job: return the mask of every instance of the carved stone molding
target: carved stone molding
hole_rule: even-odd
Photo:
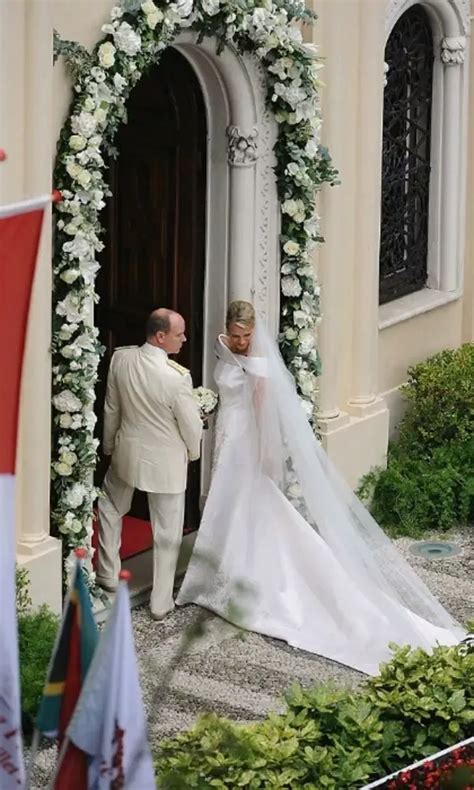
[[[258,157],[257,148],[258,130],[255,126],[246,134],[241,131],[239,127],[232,125],[227,128],[228,148],[228,161],[230,165],[238,167],[246,167],[254,165]]]
[[[411,6],[420,0],[390,0],[387,3],[386,17],[385,24],[386,34],[389,35],[400,15]],[[447,6],[449,6],[457,13],[462,25],[462,32],[467,33],[470,25],[470,0],[445,0]],[[433,3],[433,10],[439,11],[439,7]]]
[[[465,62],[466,39],[463,35],[458,37],[447,37],[441,40],[441,60],[446,65],[459,65]]]

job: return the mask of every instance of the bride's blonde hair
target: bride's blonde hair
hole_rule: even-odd
[[[230,325],[235,324],[245,327],[254,327],[256,318],[254,307],[249,302],[236,300],[231,303],[228,308],[226,318],[226,327],[228,330]]]

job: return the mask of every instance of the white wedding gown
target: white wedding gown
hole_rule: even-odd
[[[375,675],[381,662],[391,658],[390,642],[431,649],[437,642],[445,645],[456,644],[463,636],[463,631],[425,587],[336,472],[316,440],[273,340],[259,323],[250,357],[235,356],[219,338],[216,345],[217,363],[215,376],[220,398],[216,435],[216,454],[212,482],[190,563],[177,600],[178,605],[192,602],[210,610],[237,625]]]

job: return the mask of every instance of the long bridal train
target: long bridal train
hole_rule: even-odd
[[[178,605],[193,602],[247,629],[286,641],[290,645],[335,660],[369,674],[377,674],[379,664],[391,657],[389,642],[430,649],[437,644],[455,645],[465,633],[420,580],[340,476],[317,441],[302,409],[293,381],[283,363],[275,343],[261,322],[257,322],[250,357],[234,355],[220,337],[216,344],[217,361],[215,378],[220,394],[214,474],[191,561],[177,599]]]

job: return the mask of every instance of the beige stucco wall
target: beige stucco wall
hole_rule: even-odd
[[[407,367],[442,348],[455,346],[474,337],[474,231],[473,216],[474,188],[474,78],[472,61],[468,104],[467,213],[464,265],[464,294],[459,299],[382,329],[377,297],[383,80],[386,11],[392,0],[314,0],[319,18],[313,34],[326,60],[322,100],[324,120],[323,138],[330,148],[342,180],[341,186],[325,190],[319,205],[326,242],[318,254],[318,265],[323,286],[323,321],[320,340],[325,370],[321,382],[321,426],[325,447],[352,484],[373,464],[383,462],[389,430],[393,430],[402,408],[398,388],[405,379]],[[70,102],[70,85],[61,62],[52,67],[52,29],[91,48],[100,36],[100,29],[113,3],[107,0],[4,0],[0,1],[0,146],[8,151],[8,160],[0,170],[0,200],[4,203],[50,190],[55,143]],[[51,277],[49,224],[47,220],[38,265],[27,345],[21,406],[18,469],[18,560],[30,569],[35,601],[60,606],[60,543],[49,536],[50,375]]]

